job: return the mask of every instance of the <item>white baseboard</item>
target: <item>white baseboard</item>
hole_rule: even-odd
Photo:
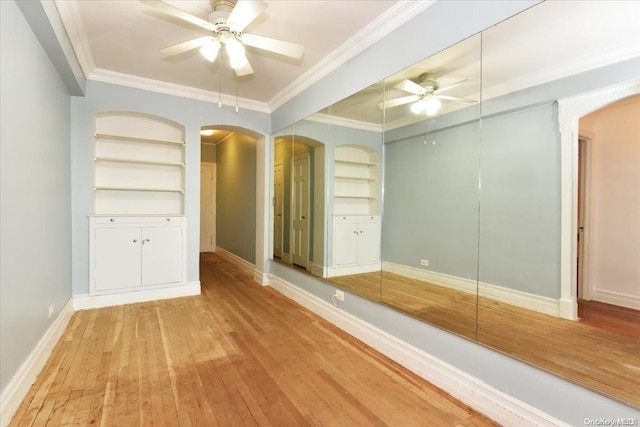
[[[23,363],[0,395],[0,426],[4,427],[8,425],[22,401],[46,363],[59,339],[63,334],[72,316],[74,311],[72,299],[70,298],[47,330],[34,349]]]
[[[254,281],[264,286],[268,286],[270,283],[272,276],[271,274],[262,272],[256,268],[253,272]]]
[[[312,263],[310,265],[310,270],[311,274],[317,277],[323,278],[327,277],[327,271],[326,267]]]
[[[591,298],[593,300],[628,308],[640,310],[640,297],[632,295],[611,291],[599,289],[592,289]]]
[[[457,399],[487,416],[502,425],[532,426],[566,426],[568,425],[531,406],[491,387],[480,380],[405,342],[346,312],[278,277],[274,277],[270,285],[276,290],[332,323],[423,378],[447,392]]]
[[[100,308],[128,304],[175,298],[188,296],[201,295],[201,289],[200,282],[196,281],[177,286],[145,290],[140,290],[131,292],[100,295],[91,296],[87,294],[79,294],[73,296],[73,310],[82,310]]]
[[[558,317],[563,317],[564,311],[560,311],[560,304],[559,300],[528,293],[474,280],[445,274],[423,269],[389,262],[383,262],[382,265],[383,270],[388,272],[430,283],[436,285],[475,294],[477,291],[479,296],[546,314]]]
[[[230,261],[234,263],[246,273],[250,275],[254,275],[255,265],[233,253],[230,252],[220,247],[216,247],[216,252],[221,255],[225,257]]]
[[[374,263],[361,265],[339,267],[328,267],[327,272],[327,277],[334,277],[348,275],[366,273],[371,272],[380,271],[381,267],[381,262]]]

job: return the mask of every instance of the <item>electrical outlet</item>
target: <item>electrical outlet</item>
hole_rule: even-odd
[[[54,306],[53,304],[49,306],[48,313],[49,318],[51,318],[53,314],[54,310]]]
[[[344,292],[342,291],[336,290],[336,292],[334,296],[336,300],[340,301],[344,301]]]
[[[429,261],[424,259],[421,260],[421,265],[427,267],[425,266],[429,266]]]

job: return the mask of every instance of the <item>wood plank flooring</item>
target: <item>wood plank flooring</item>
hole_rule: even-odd
[[[590,301],[580,301],[579,308],[580,321],[571,321],[543,314],[486,298],[387,272],[375,272],[327,279],[332,283],[365,297],[377,301],[444,329],[477,341],[526,362],[620,400],[640,409],[640,315],[638,311]]]
[[[490,426],[494,423],[347,334],[269,288],[261,287],[223,258],[207,253],[201,261],[202,296],[184,298],[77,312],[40,375],[16,413],[11,426],[78,425],[124,426],[150,425],[171,426],[383,426]]]

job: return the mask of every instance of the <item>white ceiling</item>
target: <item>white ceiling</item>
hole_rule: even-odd
[[[244,30],[249,33],[301,44],[306,48],[302,60],[294,60],[248,47],[247,56],[255,72],[250,76],[237,78],[226,62],[220,66],[208,62],[195,50],[173,57],[167,57],[159,49],[205,35],[201,29],[161,13],[155,9],[136,0],[54,0],[86,78],[209,100],[218,100],[218,93],[222,94],[223,102],[235,104],[237,95],[241,106],[266,111],[272,110],[430,5],[434,1],[360,0],[317,0],[269,1],[267,10]],[[206,21],[213,8],[212,1],[174,0],[167,2]]]
[[[435,1],[347,0],[269,0],[267,10],[246,28],[246,32],[305,45],[305,52],[302,60],[293,60],[247,47],[247,56],[255,71],[253,75],[237,79],[228,65],[210,64],[195,51],[170,58],[158,51],[164,47],[202,36],[201,30],[167,16],[136,0],[54,0],[86,78],[217,102],[219,86],[223,103],[270,112],[430,5]],[[408,95],[392,87],[401,80],[414,78],[426,71],[438,73],[441,87],[466,78],[470,80],[450,91],[447,95],[479,99],[482,87],[482,98],[486,99],[627,59],[640,56],[640,1],[553,1],[549,0],[482,32],[482,56],[479,35],[464,41],[388,78],[386,82],[387,99]],[[382,114],[375,104],[382,99],[382,83],[370,87],[322,112],[368,123],[382,123]],[[205,20],[212,9],[211,1],[175,0],[167,2]],[[413,121],[407,106],[387,110],[387,124]],[[460,104],[444,103],[443,112],[461,108]]]

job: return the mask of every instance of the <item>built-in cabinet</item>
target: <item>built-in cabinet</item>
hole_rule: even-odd
[[[97,115],[95,120],[94,155],[94,214],[90,218],[90,295],[127,292],[186,284],[186,219],[182,216],[184,212],[184,181],[185,159],[184,127],[159,117],[127,112],[111,112]]]
[[[379,178],[378,155],[377,151],[367,147],[356,145],[344,145],[335,148],[334,183],[334,191],[333,212],[337,215],[378,215],[379,205],[378,200]]]
[[[380,243],[381,223],[379,213],[379,177],[378,152],[371,148],[359,145],[343,145],[335,148],[334,165],[334,180],[332,228],[332,263],[328,273],[329,277],[375,271],[380,270]]]
[[[178,285],[185,282],[184,272],[185,244],[185,225],[183,217],[125,217],[116,216],[112,217],[94,216],[90,218],[90,290],[91,294],[109,293]]]
[[[179,215],[184,213],[184,131],[180,126],[159,118],[130,113],[111,113],[96,116],[96,125],[94,159],[94,213],[109,215],[135,215],[154,214]]]

